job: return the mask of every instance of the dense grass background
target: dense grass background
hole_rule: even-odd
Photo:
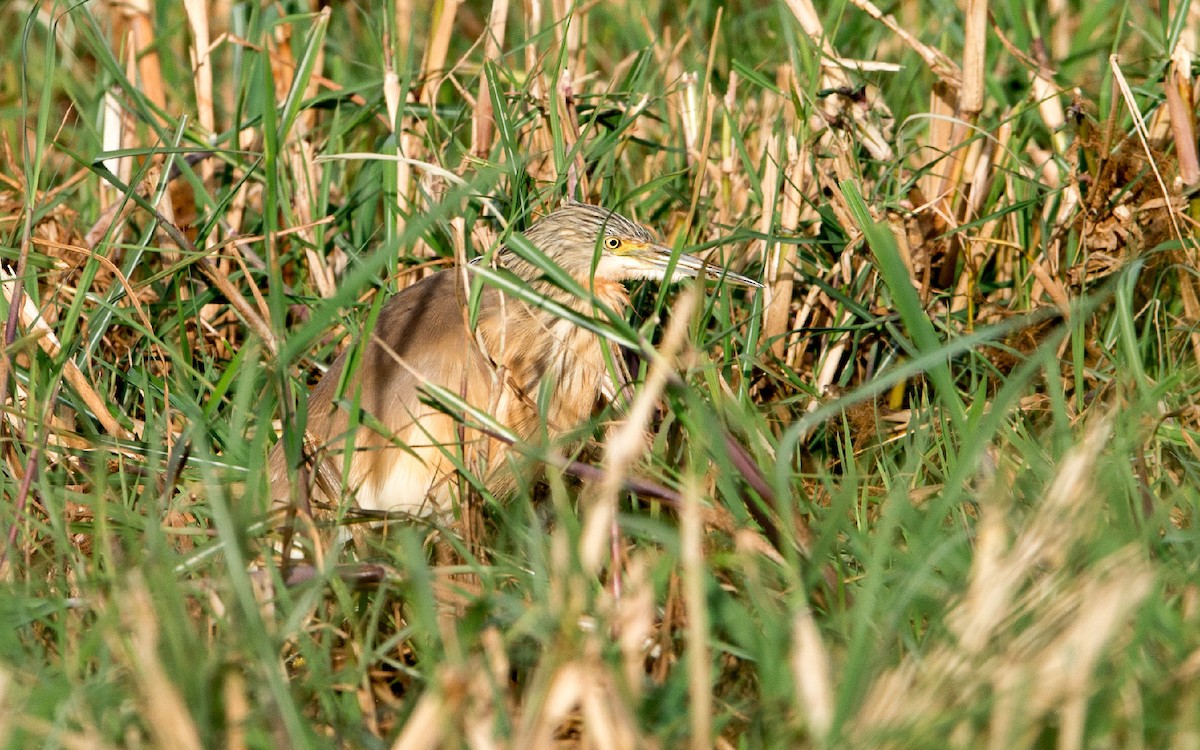
[[[1200,747],[1200,559],[1197,536],[1200,319],[1192,190],[1197,186],[1193,61],[1200,12],[1189,3],[1013,3],[899,0],[872,18],[870,2],[698,2],[340,4],[11,2],[0,13],[0,240],[4,297],[0,637],[0,736],[9,747],[942,747]],[[651,502],[549,469],[544,483],[506,499],[473,492],[456,519],[401,522],[287,575],[271,557],[263,462],[279,431],[296,440],[307,385],[371,321],[381,299],[427,272],[493,249],[568,195],[605,204],[655,228],[672,241],[767,282],[766,291],[636,287],[629,326],[602,325],[640,343],[642,380],[655,360],[680,379],[633,395],[658,405],[645,425],[609,408],[560,451],[679,492],[680,502]],[[662,347],[671,320],[688,327],[683,349]]]

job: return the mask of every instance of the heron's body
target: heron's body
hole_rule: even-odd
[[[435,273],[400,292],[385,304],[354,372],[342,383],[349,352],[341,354],[309,396],[306,446],[318,454],[308,475],[329,481],[311,481],[311,494],[327,502],[336,502],[345,486],[361,508],[422,514],[449,509],[457,458],[481,474],[492,493],[501,495],[513,488],[516,478],[506,460],[508,445],[468,426],[422,399],[422,390],[430,383],[462,397],[473,408],[491,415],[520,439],[531,443],[544,434],[552,438],[576,427],[592,415],[599,400],[613,392],[611,344],[595,334],[488,286],[483,289],[474,328],[469,321],[465,275],[458,268]],[[661,278],[671,251],[655,244],[644,228],[620,216],[593,206],[572,203],[531,227],[526,236],[605,306],[620,310],[629,302],[622,280],[634,278]],[[536,267],[505,251],[497,259],[543,295],[594,317],[594,299],[580,299],[543,280]],[[291,498],[282,444],[275,446],[269,462],[272,497],[281,502]],[[681,255],[678,275],[711,273],[701,261]],[[350,408],[356,397],[363,416],[351,431]],[[547,384],[552,390],[544,410],[538,407],[539,392]],[[338,481],[347,453],[351,453],[344,483]],[[756,283],[733,275],[735,282]]]

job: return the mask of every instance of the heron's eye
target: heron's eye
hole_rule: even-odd
[[[604,246],[606,249],[614,251],[621,247],[622,243],[621,240],[615,237],[610,236],[605,238],[604,242]]]

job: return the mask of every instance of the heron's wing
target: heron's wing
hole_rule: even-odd
[[[450,270],[430,276],[401,291],[384,305],[354,370],[343,378],[354,348],[339,356],[309,396],[306,434],[323,449],[339,477],[347,451],[352,452],[350,483],[363,507],[410,505],[413,499],[422,500],[429,487],[430,462],[437,463],[441,443],[455,441],[453,420],[435,418],[436,410],[421,401],[420,389],[427,381],[456,392],[476,378],[481,364],[465,322],[459,275]],[[280,445],[275,447],[271,462],[273,498],[287,497],[286,473]],[[352,421],[351,410],[356,398],[359,410]],[[389,497],[374,498],[363,495],[383,492]],[[394,476],[402,468],[407,478]],[[349,434],[353,420],[358,426]],[[316,474],[328,477],[328,470]]]

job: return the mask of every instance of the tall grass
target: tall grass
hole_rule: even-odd
[[[0,638],[0,738],[13,747],[1103,747],[1195,747],[1200,736],[1200,554],[1195,526],[1200,476],[1200,298],[1196,270],[1195,6],[999,4],[902,1],[877,12],[869,2],[540,3],[212,3],[6,3],[0,14],[0,227],[4,304]],[[278,565],[262,467],[275,439],[301,440],[306,387],[371,325],[383,299],[425,274],[495,249],[567,196],[605,204],[656,228],[666,240],[765,281],[765,291],[635,286],[629,319],[580,321],[630,345],[640,386],[555,450],[591,473],[550,462],[542,482],[496,498],[474,477],[454,518],[392,522],[308,565]],[[641,497],[620,488],[628,476],[655,490]]]

